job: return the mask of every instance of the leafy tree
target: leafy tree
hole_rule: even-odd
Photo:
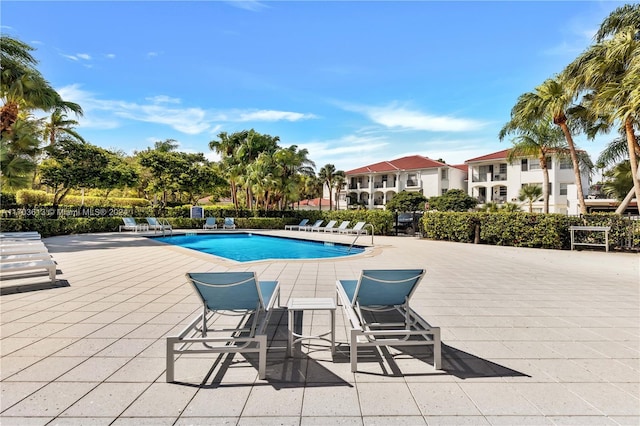
[[[30,186],[33,174],[36,169],[36,157],[39,153],[40,139],[38,138],[40,131],[35,120],[24,119],[18,118],[13,124],[13,130],[9,133],[4,133],[0,139],[0,183],[3,188],[13,189],[26,188]]]
[[[602,191],[608,196],[620,200],[624,199],[628,192],[628,188],[632,186],[632,173],[629,161],[624,161],[619,163],[603,174],[603,182]]]
[[[416,192],[402,191],[393,196],[393,198],[386,203],[385,209],[396,212],[414,212],[423,210],[427,199],[423,194]]]
[[[82,136],[73,129],[79,123],[75,120],[69,120],[61,107],[56,107],[51,114],[48,122],[45,123],[44,130],[44,138],[49,140],[49,145],[55,144],[58,139],[62,137],[75,139],[81,142],[86,142]]]
[[[476,206],[478,202],[476,199],[468,195],[465,191],[458,189],[451,189],[441,196],[430,197],[428,201],[431,209],[434,209],[440,211],[457,211],[461,212],[468,211]]]
[[[537,200],[542,196],[543,192],[542,188],[538,185],[528,184],[530,185],[524,185],[520,190],[518,199],[521,201],[528,201],[529,209],[529,213],[533,212],[533,202]]]
[[[41,183],[50,187],[54,192],[54,205],[60,204],[71,189],[91,188],[106,189],[112,185],[121,183],[123,179],[131,179],[132,175],[127,173],[127,178],[123,178],[120,162],[114,154],[102,148],[87,143],[83,143],[67,139],[57,141],[56,145],[47,148],[47,157],[40,166],[40,177]]]

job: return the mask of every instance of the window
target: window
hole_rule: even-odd
[[[442,169],[441,170],[441,179],[444,180],[448,180],[448,169],[444,168]]]
[[[444,188],[442,189],[441,190],[441,195],[445,195],[448,190],[449,189]]]
[[[549,157],[547,157],[546,160],[546,168],[549,170],[553,169],[552,168],[552,159]]]
[[[387,175],[382,175],[382,182],[387,182],[388,178]]]
[[[507,187],[505,186],[501,186],[499,189],[499,193],[500,197],[506,197],[507,195]]]
[[[567,192],[568,184],[569,183],[560,183],[559,195],[565,195],[566,197],[568,190]]]
[[[540,167],[540,163],[538,159],[530,159],[529,162],[529,170],[538,170],[542,167]]]
[[[552,194],[552,184],[553,183],[549,182],[548,187],[548,195],[551,196]]]
[[[502,175],[506,175],[507,171],[507,164],[505,163],[501,163],[499,166],[499,173]]]
[[[522,159],[521,162],[521,171],[528,171],[528,160],[526,159]]]
[[[573,168],[573,164],[571,160],[569,159],[564,158],[560,160],[560,169],[571,169]]]

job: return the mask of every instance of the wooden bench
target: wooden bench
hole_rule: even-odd
[[[570,226],[569,230],[571,234],[571,250],[573,250],[575,246],[601,246],[605,247],[607,253],[609,249],[609,232],[612,227],[602,226]],[[604,243],[592,242],[576,242],[575,237],[575,232],[604,232],[605,241]]]

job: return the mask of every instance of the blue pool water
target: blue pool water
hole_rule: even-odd
[[[355,246],[349,250],[349,246],[337,243],[310,241],[287,238],[258,235],[247,233],[227,233],[223,234],[181,235],[152,238],[155,240],[242,262],[271,259],[307,259],[330,258],[346,256],[364,252],[364,248]]]

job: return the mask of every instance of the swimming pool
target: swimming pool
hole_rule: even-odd
[[[363,252],[365,248],[358,246],[353,246],[350,250],[348,245],[330,242],[311,241],[253,234],[249,233],[227,233],[223,234],[178,235],[167,237],[150,237],[154,240],[242,262],[272,259],[313,259],[332,258],[352,255]]]

